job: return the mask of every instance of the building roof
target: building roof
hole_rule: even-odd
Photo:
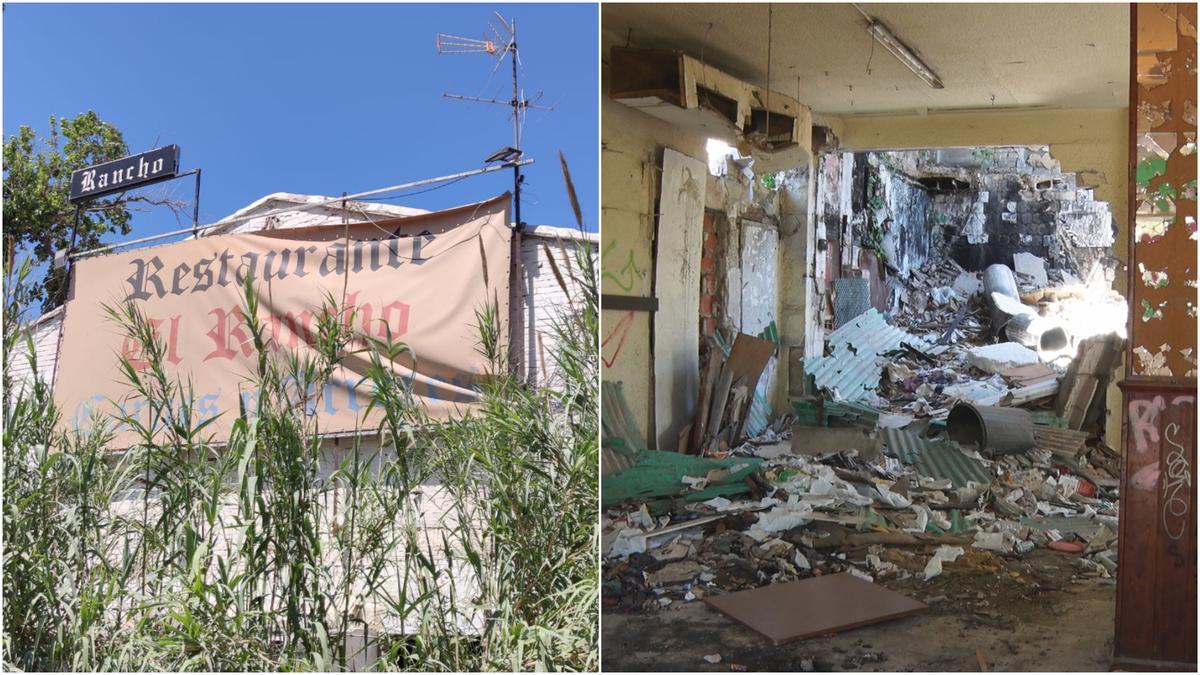
[[[309,210],[289,212],[270,217],[269,221],[255,226],[254,219],[242,220],[259,212],[263,213],[293,206],[313,205],[337,199],[327,196],[277,192],[260,198],[229,215],[205,229],[205,236],[266,228],[270,229],[311,225],[314,216],[333,217],[348,213],[356,215],[377,216],[389,218],[427,214],[427,210],[371,201],[346,200],[344,209],[341,202],[337,202]]]

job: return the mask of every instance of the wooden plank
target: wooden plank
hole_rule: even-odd
[[[699,391],[699,321],[700,269],[707,170],[705,163],[667,148],[664,153],[656,238],[655,279],[654,295],[659,299],[659,309],[654,315],[655,340],[653,350],[654,396],[654,434],[658,449],[670,451],[677,448],[680,431],[694,413]]]
[[[1067,428],[1077,430],[1082,428],[1088,410],[1099,387],[1099,379],[1092,375],[1077,375],[1072,389],[1069,391],[1060,414],[1067,422]]]
[[[657,298],[649,297],[618,295],[608,294],[602,294],[601,299],[601,308],[604,310],[619,310],[649,312],[654,312],[658,310],[659,303]]]
[[[726,363],[722,367],[710,408],[709,415],[705,431],[705,443],[707,444],[722,428],[724,413],[729,396],[733,381],[733,374]]]
[[[706,367],[695,419],[692,425],[692,433],[690,448],[698,454],[702,453],[704,445],[707,440],[706,430],[709,414],[709,409],[717,382],[718,375],[724,364],[724,359],[720,349],[710,346],[708,363]]]

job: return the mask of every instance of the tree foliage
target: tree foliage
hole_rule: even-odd
[[[129,153],[121,131],[91,110],[72,118],[50,116],[48,136],[39,137],[31,127],[21,126],[17,133],[5,138],[3,150],[4,173],[3,188],[3,238],[5,254],[10,263],[19,252],[32,258],[35,265],[51,261],[56,253],[70,247],[74,208],[68,200],[72,172],[84,167],[121,158]],[[130,230],[129,201],[122,195],[90,202],[81,217],[75,243],[76,250],[99,246],[102,236],[109,233],[128,234]],[[56,307],[65,300],[65,275],[63,269],[49,269],[44,278],[31,284],[30,301],[41,301],[43,312]]]

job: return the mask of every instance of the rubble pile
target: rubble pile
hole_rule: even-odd
[[[604,606],[631,611],[653,610],[716,595],[842,572],[918,593],[950,575],[994,578],[1024,594],[1083,580],[1115,582],[1119,455],[1102,442],[1104,394],[1123,349],[1122,339],[1093,317],[1086,329],[1076,332],[1074,303],[1098,296],[1063,272],[1018,253],[1014,270],[1002,265],[1015,282],[1010,294],[986,293],[984,274],[968,272],[949,259],[931,260],[905,278],[901,301],[890,322],[873,308],[829,334],[824,355],[803,361],[812,393],[758,437],[736,444],[704,444],[701,455],[689,456],[698,469],[677,465],[673,493],[651,500],[606,501],[603,524]],[[1067,326],[1065,347],[1053,350],[1021,345],[994,318],[1029,314]],[[736,489],[688,497],[707,487],[705,462],[714,458],[753,468]],[[982,594],[969,600],[981,608],[988,603]]]
[[[734,454],[764,458],[760,471],[772,488],[763,498],[717,498],[694,504],[679,503],[657,516],[627,507],[609,509],[603,517],[605,605],[631,611],[658,608],[714,595],[843,571],[871,581],[906,580],[927,581],[952,568],[957,573],[977,573],[981,567],[1006,575],[1012,564],[1040,547],[1076,556],[1077,576],[1114,579],[1116,568],[1117,494],[1103,466],[1084,469],[1045,449],[989,460],[974,450],[962,453],[983,468],[991,479],[986,483],[928,476],[883,452],[868,462],[855,450],[813,456],[793,455],[786,441],[758,444],[751,440]]]

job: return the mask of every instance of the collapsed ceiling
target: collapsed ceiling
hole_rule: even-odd
[[[799,99],[818,113],[838,115],[951,111],[994,108],[1126,108],[1128,96],[1129,9],[1127,4],[860,4],[865,13],[882,21],[941,77],[945,89],[931,89],[868,34],[864,16],[850,3],[810,4],[771,4],[771,88]],[[663,49],[677,49],[757,85],[767,84],[768,4],[604,4],[603,27],[615,43]]]

